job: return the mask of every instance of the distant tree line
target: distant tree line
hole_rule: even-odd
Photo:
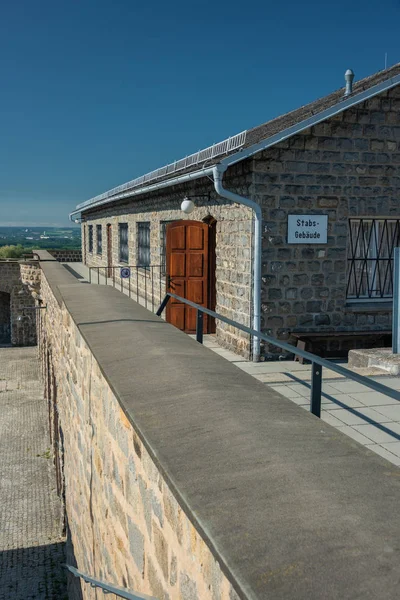
[[[20,244],[18,245],[8,245],[0,247],[0,259],[10,258],[14,258],[16,259],[21,258],[23,254],[28,251]]]

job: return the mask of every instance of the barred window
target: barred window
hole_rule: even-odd
[[[93,251],[93,225],[89,225],[88,228],[88,243],[89,253],[92,253]]]
[[[161,221],[161,225],[160,256],[161,270],[161,274],[164,275],[166,274],[166,242],[167,226],[171,223],[176,222],[171,220],[172,221]]]
[[[97,225],[97,254],[100,255],[102,254],[102,225]]]
[[[128,236],[128,223],[119,223],[119,258],[120,262],[128,263],[129,259]]]
[[[400,219],[382,219],[362,218],[362,219],[349,219],[349,247],[348,270],[347,298],[351,300],[362,299],[387,299],[393,297],[393,249],[400,245]]]
[[[143,222],[137,224],[138,241],[138,266],[146,268],[150,266],[150,222]]]

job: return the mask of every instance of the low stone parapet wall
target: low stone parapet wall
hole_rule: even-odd
[[[75,262],[82,262],[82,251],[77,249],[71,250],[73,249],[51,249],[48,251],[57,261],[66,263]]]
[[[89,575],[164,600],[288,600],[307,600],[367,597],[388,600],[398,596],[398,560],[397,543],[400,533],[398,498],[400,486],[397,468],[241,371],[111,287],[82,285],[57,262],[42,262],[42,296],[48,308],[40,313],[40,351],[55,440],[62,440],[63,455],[58,466],[64,472],[66,509],[70,533],[68,561]],[[81,598],[94,600],[95,592],[82,582]],[[71,600],[80,597],[71,588]]]

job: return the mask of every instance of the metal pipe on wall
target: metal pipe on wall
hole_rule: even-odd
[[[392,350],[393,354],[398,354],[400,351],[400,247],[396,247],[394,250],[394,258],[393,281],[393,302],[392,325]]]
[[[239,195],[224,188],[222,183],[223,175],[227,167],[218,163],[213,169],[213,176],[215,189],[219,195],[233,202],[244,205],[252,209],[255,217],[254,236],[253,269],[253,330],[260,331],[261,324],[260,320],[261,308],[261,257],[262,235],[262,214],[261,207],[255,202],[249,199]],[[258,362],[260,358],[260,339],[254,335],[253,340],[253,361]]]

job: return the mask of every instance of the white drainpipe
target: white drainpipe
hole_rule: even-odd
[[[227,167],[218,163],[213,168],[213,176],[215,189],[219,195],[233,202],[241,204],[251,208],[254,212],[255,217],[254,240],[253,271],[253,330],[260,331],[261,326],[260,320],[261,306],[261,258],[262,236],[262,213],[261,208],[256,202],[225,189],[222,184],[223,174]],[[260,339],[257,337],[253,337],[253,361],[258,362],[260,358]]]

